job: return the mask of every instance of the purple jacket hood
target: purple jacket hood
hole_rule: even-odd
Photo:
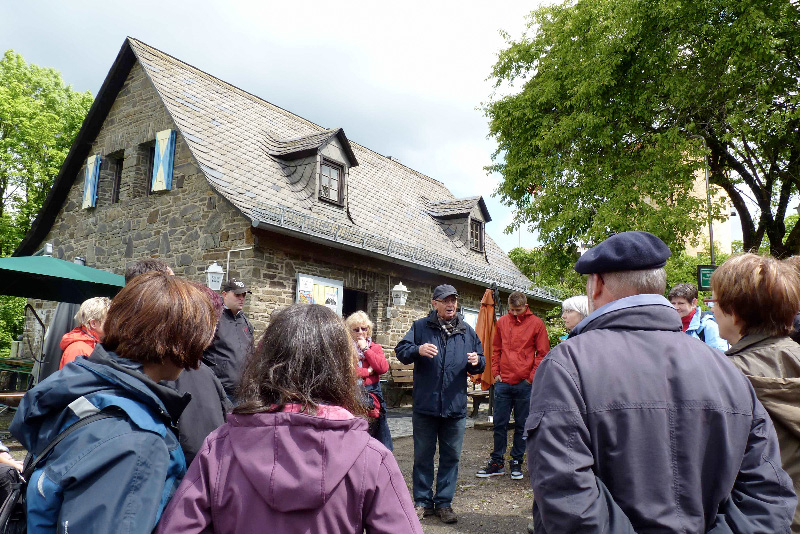
[[[367,430],[367,422],[359,418],[351,418],[341,420],[317,417],[299,413],[280,412],[246,415],[229,414],[228,421],[232,454],[231,463],[238,463],[249,482],[270,507],[281,512],[288,512],[317,509],[323,506],[331,494],[361,455],[370,438],[366,431],[356,432],[342,430]],[[265,447],[264,443],[271,443],[272,447]]]

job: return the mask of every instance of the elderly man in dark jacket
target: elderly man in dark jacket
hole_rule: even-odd
[[[396,357],[405,364],[414,363],[413,411],[412,418],[414,443],[413,494],[419,519],[436,514],[444,523],[454,523],[458,520],[451,506],[456,487],[459,461],[465,429],[467,375],[484,372],[485,363],[480,340],[474,330],[457,314],[458,294],[452,285],[441,285],[434,288],[432,304],[435,309],[427,317],[417,320],[395,349]],[[436,482],[436,495],[433,494],[434,462],[437,440],[439,445],[439,464]]]
[[[570,532],[638,533],[693,532],[788,532],[796,502],[790,478],[783,472],[775,429],[749,383],[722,353],[683,333],[680,318],[663,295],[665,288],[664,265],[671,252],[659,238],[646,232],[626,232],[612,236],[583,255],[575,265],[576,272],[586,274],[590,313],[571,333],[569,339],[551,351],[536,371],[526,429],[529,467],[534,495],[534,522],[536,534]]]

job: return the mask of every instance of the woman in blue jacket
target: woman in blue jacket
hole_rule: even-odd
[[[36,457],[57,435],[79,419],[101,411],[108,411],[113,417],[95,421],[77,430],[64,439],[32,476],[27,488],[28,533],[78,532],[83,533],[151,533],[167,502],[185,473],[185,460],[174,431],[174,425],[190,398],[158,382],[176,379],[183,368],[196,368],[214,333],[216,318],[211,302],[199,289],[186,280],[160,273],[148,273],[135,278],[114,298],[104,324],[105,338],[88,359],[78,359],[45,380],[26,394],[10,427],[11,433]]]

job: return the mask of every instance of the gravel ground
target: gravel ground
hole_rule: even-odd
[[[492,429],[474,429],[475,420],[468,418],[460,465],[458,486],[452,507],[460,519],[456,525],[445,525],[436,517],[429,517],[422,520],[423,532],[430,534],[467,533],[482,534],[526,534],[533,496],[527,473],[527,466],[523,467],[524,479],[513,482],[508,475],[483,479],[475,477],[475,473],[486,464],[492,449]],[[409,406],[390,410],[389,421],[392,432],[395,456],[411,492],[411,479],[413,464],[413,440],[411,436],[411,411]],[[26,452],[17,442],[2,430],[7,428],[13,413],[1,413],[0,418],[0,434],[5,445],[9,447],[13,456],[18,459],[23,460]],[[486,413],[481,413],[476,420],[486,422]],[[509,432],[509,445],[513,435]]]
[[[486,479],[476,478],[475,473],[487,464],[493,445],[492,429],[474,429],[474,420],[468,418],[459,470],[458,486],[452,506],[459,519],[456,525],[445,525],[436,517],[425,518],[422,522],[424,532],[431,534],[460,533],[489,534],[526,534],[533,497],[526,465],[523,469],[524,479],[512,481],[508,475]],[[411,477],[413,465],[413,440],[410,434],[410,408],[390,410],[389,419],[393,435],[394,453],[411,492]],[[481,413],[476,420],[486,421],[486,413]],[[509,433],[509,446],[514,431]],[[505,467],[508,473],[508,457]]]

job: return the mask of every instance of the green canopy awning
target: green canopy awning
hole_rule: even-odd
[[[120,275],[47,256],[0,257],[0,294],[36,299],[73,303],[81,303],[89,298],[101,296],[112,297],[124,286],[124,277]]]

